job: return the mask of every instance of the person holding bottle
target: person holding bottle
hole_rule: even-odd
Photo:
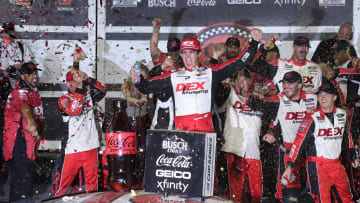
[[[86,192],[96,191],[98,188],[98,152],[97,148],[101,145],[99,143],[98,132],[96,128],[94,113],[94,104],[102,99],[106,93],[104,86],[94,78],[88,77],[86,73],[72,68],[66,75],[66,84],[68,88],[68,92],[59,98],[58,102],[60,109],[63,114],[63,121],[68,124],[68,136],[65,149],[65,155],[61,169],[58,173],[52,189],[53,195],[57,197],[65,195],[71,184],[80,171],[81,167],[84,171],[84,180]],[[74,53],[74,59],[79,59],[81,53]]]

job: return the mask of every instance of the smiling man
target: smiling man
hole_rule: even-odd
[[[267,78],[272,79],[274,83],[278,89],[278,92],[282,92],[283,89],[282,84],[280,81],[287,72],[294,71],[298,72],[302,76],[303,84],[303,89],[306,91],[315,93],[318,89],[321,84],[322,80],[322,74],[320,69],[316,64],[311,61],[306,59],[310,47],[310,43],[308,38],[304,36],[300,36],[294,39],[293,46],[293,56],[289,59],[274,59],[271,63],[267,63],[261,60],[257,60],[251,67],[251,71],[255,72]]]
[[[262,32],[257,29],[252,29],[251,34],[253,39],[245,49],[236,57],[224,63],[217,66],[203,67],[199,62],[200,44],[198,40],[194,38],[187,38],[182,40],[180,44],[180,50],[184,66],[181,69],[163,74],[148,81],[142,78],[139,84],[136,84],[138,89],[142,92],[147,94],[152,93],[156,94],[169,93],[173,96],[175,107],[175,115],[174,120],[177,129],[192,131],[213,132],[213,128],[211,111],[214,94],[213,87],[237,71],[245,67],[251,61],[257,50],[257,46],[262,36]],[[131,68],[130,77],[134,79],[141,77]]]
[[[273,121],[267,133],[263,136],[263,140],[271,144],[277,142],[281,146],[278,150],[279,155],[278,156],[278,173],[275,197],[279,199],[286,198],[284,199],[289,199],[292,194],[299,191],[300,185],[300,174],[298,169],[301,167],[302,163],[297,165],[292,171],[297,178],[285,188],[279,184],[281,175],[285,169],[289,151],[294,140],[295,140],[296,134],[302,120],[305,116],[307,111],[309,112],[316,107],[316,95],[302,90],[303,87],[301,75],[296,71],[292,71],[286,73],[281,81],[283,88],[283,92],[260,100],[254,96],[250,96],[249,100],[247,103],[253,110],[262,112],[265,115],[267,115],[268,119]]]
[[[358,168],[359,162],[356,156],[351,134],[349,131],[347,123],[347,114],[345,110],[335,106],[335,101],[338,93],[335,87],[330,83],[324,83],[319,89],[318,96],[319,108],[312,114],[307,114],[301,124],[297,133],[288,158],[287,167],[282,176],[283,177],[289,179],[293,166],[298,163],[302,154],[306,154],[308,181],[309,188],[313,198],[317,203],[322,202],[331,202],[330,194],[330,190],[334,191],[337,202],[353,202],[348,179],[344,168],[339,159],[342,150],[348,150],[350,154],[350,158],[354,168]]]

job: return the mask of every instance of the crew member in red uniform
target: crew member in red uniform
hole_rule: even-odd
[[[21,80],[17,83],[8,97],[5,109],[5,121],[3,142],[4,144],[4,158],[9,164],[9,171],[11,171],[10,196],[10,202],[28,199],[32,196],[34,169],[34,164],[35,154],[39,145],[39,135],[41,135],[44,117],[43,116],[43,107],[39,93],[36,87],[39,81],[38,69],[35,64],[29,62],[22,65],[19,71]]]
[[[239,71],[234,84],[231,88],[230,94],[226,104],[226,118],[223,137],[225,141],[222,147],[222,151],[227,152],[228,169],[229,173],[228,177],[230,188],[230,198],[237,202],[241,202],[242,199],[247,197],[249,193],[251,197],[251,202],[260,202],[262,193],[262,168],[260,158],[260,141],[261,121],[262,113],[258,111],[254,111],[250,107],[246,105],[246,99],[252,91],[251,88],[252,79],[249,71],[244,69]],[[247,194],[243,194],[243,189]]]
[[[174,98],[175,110],[175,114],[174,121],[177,129],[192,131],[212,132],[213,130],[211,111],[213,98],[214,94],[212,90],[214,85],[216,85],[226,78],[230,76],[238,70],[242,69],[253,57],[256,53],[258,43],[261,39],[263,33],[257,29],[253,29],[251,33],[253,39],[247,47],[235,58],[215,67],[202,67],[199,61],[200,44],[198,40],[194,38],[187,38],[181,41],[180,46],[184,67],[179,70],[166,73],[160,76],[147,81],[142,78],[137,87],[140,91],[147,94],[152,93],[159,94],[163,92],[170,92]],[[130,78],[137,79],[141,75],[135,73],[132,67],[130,74]]]
[[[337,96],[337,89],[330,83],[324,83],[319,89],[318,96],[319,108],[311,114],[306,115],[299,128],[290,152],[287,167],[282,176],[285,179],[289,179],[291,174],[292,167],[299,162],[301,154],[306,154],[306,159],[308,182],[310,191],[315,202],[321,202],[326,203],[331,202],[330,194],[330,190],[334,190],[335,195],[338,202],[353,202],[348,179],[344,168],[341,164],[339,158],[342,150],[347,150],[349,151],[353,167],[358,167],[359,161],[356,156],[352,138],[347,125],[347,114],[345,110],[337,107],[334,104]]]
[[[288,153],[295,138],[299,126],[307,111],[311,112],[311,110],[316,108],[316,95],[302,90],[302,79],[300,74],[294,70],[285,74],[282,80],[284,90],[280,93],[260,100],[252,95],[247,103],[252,109],[262,112],[269,117],[268,119],[273,120],[273,121],[267,133],[263,136],[263,140],[269,143],[273,143],[277,141],[279,145],[278,151],[279,153],[278,160],[278,174],[275,197],[281,199],[288,198],[300,188],[300,176],[299,169],[301,165],[300,163],[293,171],[295,175],[296,179],[290,183],[288,185],[286,189],[280,185],[280,177],[285,169],[285,165],[287,161]]]
[[[52,192],[55,197],[65,195],[75,177],[83,170],[84,180],[79,180],[85,184],[86,192],[96,191],[98,188],[98,155],[99,139],[98,132],[96,128],[94,113],[94,104],[99,101],[105,96],[106,92],[105,88],[96,80],[87,76],[84,72],[75,69],[69,71],[66,75],[66,84],[68,88],[68,92],[58,99],[59,106],[63,114],[63,121],[68,124],[68,135],[65,150],[65,156],[62,164],[61,171],[58,172],[56,179],[53,185]]]

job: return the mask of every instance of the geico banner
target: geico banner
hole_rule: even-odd
[[[146,152],[145,177],[145,191],[152,192],[174,194],[179,194],[196,197],[203,196],[213,196],[214,169],[216,148],[216,133],[200,133],[179,131],[157,130],[149,130],[147,135]]]
[[[107,2],[106,12],[107,16],[106,24],[113,26],[151,26],[151,22],[155,15],[163,18],[163,25],[168,26],[206,26],[222,22],[228,22],[240,24],[247,26],[253,25],[260,26],[337,26],[345,22],[353,22],[353,1],[335,0],[330,1],[326,0],[144,0],[140,1],[136,0],[129,0],[125,1],[113,0]]]

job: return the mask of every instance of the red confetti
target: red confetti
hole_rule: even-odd
[[[88,19],[88,22],[91,24],[93,24],[93,22]]]
[[[44,16],[48,14],[50,12],[48,11],[44,12],[41,16]]]
[[[132,50],[135,48],[131,47],[129,48]]]
[[[45,47],[48,47],[48,41],[45,42]]]
[[[63,54],[63,52],[55,52],[55,54]]]

